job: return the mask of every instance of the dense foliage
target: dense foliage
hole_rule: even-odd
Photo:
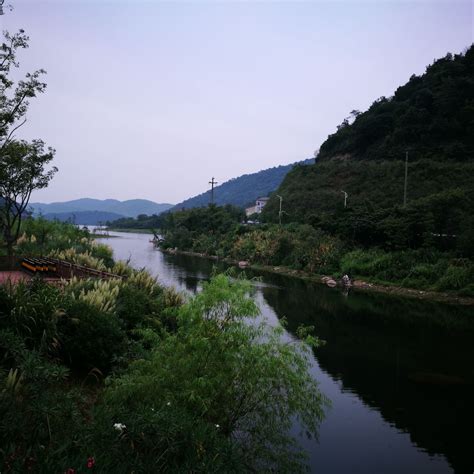
[[[213,235],[225,233],[232,229],[235,224],[244,220],[245,215],[242,209],[230,205],[222,206],[210,205],[205,207],[164,213],[152,216],[141,215],[134,219],[126,218],[107,223],[113,228],[126,229],[156,229],[163,233],[169,230],[174,231],[169,236],[169,240],[170,246],[174,244],[180,247],[186,246],[190,244],[190,240],[197,235],[207,234],[211,239]],[[185,245],[180,239],[187,240]]]
[[[93,241],[88,230],[84,228],[82,229],[70,223],[61,223],[47,220],[43,218],[30,219],[30,218],[23,221],[21,229],[21,233],[15,248],[16,253],[21,256],[40,257],[48,256],[60,258],[75,263],[86,265],[90,267],[105,270],[113,265],[112,253],[109,247],[102,244],[98,244]]]
[[[261,469],[282,472],[298,472],[304,468],[304,458],[288,431],[295,419],[311,435],[316,435],[326,401],[309,372],[311,348],[319,342],[300,330],[301,344],[286,340],[281,326],[271,327],[259,318],[249,282],[224,275],[215,276],[197,296],[187,299],[170,289],[162,288],[147,272],[134,270],[125,263],[112,261],[103,247],[94,245],[88,233],[71,225],[30,219],[20,245],[34,254],[47,250],[74,261],[87,261],[89,266],[102,268],[107,260],[110,271],[124,277],[108,280],[72,280],[55,287],[38,279],[22,284],[0,286],[0,471],[5,472],[118,472],[238,472]]]
[[[296,169],[282,185],[279,191],[284,198],[283,223],[294,222],[308,223],[342,239],[351,244],[365,247],[378,246],[389,249],[432,247],[442,250],[456,249],[461,257],[473,257],[472,238],[474,226],[472,207],[474,203],[474,188],[471,177],[474,170],[474,163],[431,163],[424,161],[413,163],[409,169],[409,198],[407,206],[402,206],[403,192],[403,164],[396,162],[373,163],[364,161],[342,163],[326,162],[304,170]],[[278,220],[278,201],[271,199],[261,218],[274,222]],[[344,209],[344,197],[340,189],[349,193],[348,206]],[[386,176],[392,176],[389,186],[386,181]]]
[[[166,217],[165,214],[157,215],[156,214],[152,215],[141,214],[135,218],[125,217],[106,222],[107,226],[112,229],[124,229],[145,230],[149,231],[153,229],[162,229],[165,224]]]
[[[335,133],[321,145],[318,161],[331,160],[338,156],[349,155],[351,159],[377,160],[398,160],[407,150],[412,150],[416,159],[425,158],[442,161],[450,160],[461,161],[471,160],[474,152],[474,136],[472,132],[474,125],[474,45],[463,54],[448,54],[427,67],[425,74],[419,76],[413,75],[407,83],[397,89],[391,98],[382,97],[376,100],[366,112],[352,111],[353,122],[346,118]]]
[[[325,401],[307,370],[308,345],[296,349],[282,338],[282,328],[271,328],[263,322],[256,321],[249,324],[248,317],[254,317],[258,312],[255,304],[248,296],[249,284],[231,282],[227,276],[219,275],[206,284],[203,291],[179,310],[176,332],[161,340],[147,359],[134,363],[126,373],[112,380],[104,395],[104,402],[97,417],[106,430],[94,433],[106,453],[103,461],[112,469],[121,462],[134,465],[141,472],[197,472],[235,472],[275,469],[281,472],[294,472],[300,469],[301,455],[288,433],[295,416],[310,433],[315,434]],[[121,444],[117,443],[109,428],[117,419],[126,426]]]
[[[284,267],[311,275],[332,275],[336,278],[348,273],[352,278],[365,279],[384,284],[395,284],[410,288],[439,291],[452,291],[462,295],[474,296],[474,265],[471,259],[462,257],[462,251],[438,249],[433,245],[428,245],[411,248],[410,239],[418,239],[416,230],[424,224],[414,215],[408,228],[414,228],[410,233],[405,227],[397,227],[395,222],[384,231],[390,230],[386,248],[377,247],[361,248],[350,243],[352,235],[348,235],[341,229],[339,237],[326,230],[306,224],[288,224],[281,226],[274,224],[267,224],[255,226],[236,224],[227,232],[210,237],[194,228],[178,229],[169,228],[161,245],[165,248],[171,247],[236,260],[245,260],[257,265]],[[349,222],[348,233],[373,231],[375,224],[369,220],[363,222],[365,227],[360,227],[350,220],[354,216],[347,212],[330,220],[331,226],[346,226]],[[466,253],[472,251],[472,239],[467,238],[464,244]],[[426,242],[440,242],[439,238],[430,235]]]

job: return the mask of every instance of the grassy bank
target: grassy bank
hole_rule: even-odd
[[[283,267],[289,272],[300,273],[317,278],[321,275],[332,275],[336,280],[347,274],[354,280],[360,280],[383,286],[399,287],[433,293],[438,292],[463,297],[474,297],[474,262],[469,256],[469,247],[459,246],[448,249],[437,248],[434,243],[412,248],[408,246],[396,247],[362,247],[347,239],[342,238],[311,225],[294,223],[280,226],[275,224],[241,225],[241,215],[232,208],[210,206],[206,208],[186,210],[163,217],[161,233],[165,240],[159,244],[165,249],[176,249],[238,261],[242,260],[264,267]]]
[[[451,304],[468,305],[474,305],[474,297],[470,296],[461,296],[452,292],[447,292],[424,290],[400,286],[399,284],[387,282],[381,282],[376,279],[369,278],[362,279],[357,278],[352,281],[352,290],[374,292],[389,294],[425,300],[434,301]],[[302,270],[298,270],[283,266],[276,266],[264,265],[246,262],[245,267],[255,271],[282,275],[287,277],[303,279],[318,284],[326,284],[325,280],[329,278],[338,280],[338,276],[309,273]],[[216,261],[222,261],[230,265],[239,266],[239,261],[231,258],[219,258],[218,256],[189,251],[184,251],[162,248],[164,252],[172,254],[178,254],[209,259]]]
[[[233,233],[219,236],[204,234],[192,239],[189,247],[176,245],[176,241],[169,232],[162,247],[181,249],[238,261],[243,260],[265,267],[285,267],[290,272],[300,272],[317,277],[321,275],[332,275],[336,280],[347,274],[354,280],[364,280],[375,284],[408,288],[431,292],[451,293],[461,297],[474,297],[474,264],[470,259],[460,258],[453,254],[430,249],[387,251],[380,249],[352,249],[335,239],[307,228],[280,229],[276,226],[257,229],[239,229]]]

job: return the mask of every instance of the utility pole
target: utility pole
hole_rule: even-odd
[[[404,195],[403,206],[406,207],[407,197],[407,185],[408,167],[408,151],[406,151],[405,167],[405,171],[404,190]]]
[[[341,189],[341,193],[345,194],[344,195],[344,207],[345,209],[347,205],[347,201],[348,193],[342,190]]]
[[[214,177],[212,177],[212,180],[208,183],[211,184],[211,204],[214,204],[214,187],[217,183],[218,184],[214,179]]]
[[[283,198],[279,195],[276,196],[278,197],[280,201],[279,208],[279,224],[281,227],[281,223],[282,211],[283,213],[282,208],[282,202]]]

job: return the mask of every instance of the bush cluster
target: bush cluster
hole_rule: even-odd
[[[119,472],[237,472],[260,469],[267,471],[298,472],[304,468],[302,453],[289,434],[292,423],[297,419],[308,433],[316,435],[327,402],[310,374],[311,348],[319,341],[301,332],[301,344],[286,344],[281,327],[271,327],[257,318],[258,310],[252,297],[250,284],[225,275],[215,276],[198,295],[187,300],[173,289],[162,288],[147,272],[133,270],[124,262],[112,263],[111,270],[124,277],[102,281],[74,279],[59,286],[53,286],[38,279],[25,283],[0,286],[0,472]],[[72,234],[81,237],[71,248],[51,249],[71,258],[88,259],[93,265],[104,265],[104,258],[92,254],[88,235]],[[29,245],[35,244],[34,233],[28,237]]]

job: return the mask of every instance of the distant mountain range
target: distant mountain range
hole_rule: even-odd
[[[42,215],[48,219],[71,220],[75,215],[75,222],[81,224],[96,224],[100,221],[114,220],[123,217],[135,217],[141,214],[153,215],[154,214],[159,214],[171,208],[173,204],[163,203],[157,203],[149,200],[141,199],[137,199],[122,201],[111,199],[102,200],[87,198],[84,198],[75,200],[63,202],[56,202],[48,204],[40,203],[31,203],[30,208],[34,216]],[[92,220],[96,222],[88,222]]]
[[[266,196],[277,189],[287,174],[296,164],[307,165],[314,163],[314,159],[309,159],[295,163],[271,168],[250,174],[246,174],[228,181],[214,188],[214,200],[215,204],[220,205],[231,204],[240,207],[246,207],[253,204],[258,197]],[[171,209],[172,211],[179,210],[183,208],[189,208],[206,206],[210,203],[211,191],[209,190],[205,192],[190,198],[176,205]]]
[[[49,220],[57,220],[63,222],[69,222],[80,225],[104,225],[108,221],[124,218],[124,216],[116,213],[100,211],[80,211],[75,213],[73,212],[51,213],[44,214],[43,217]]]

